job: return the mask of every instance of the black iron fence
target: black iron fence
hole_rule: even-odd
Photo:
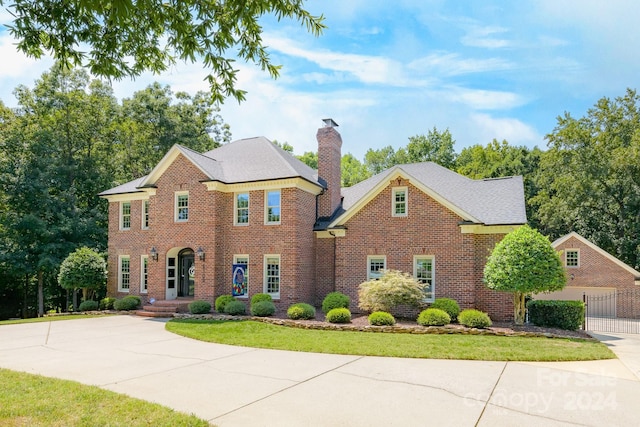
[[[608,332],[631,333],[636,334],[640,333],[640,289],[624,289],[605,294],[592,295],[584,294],[582,299],[585,303],[585,314],[584,329],[599,332]]]

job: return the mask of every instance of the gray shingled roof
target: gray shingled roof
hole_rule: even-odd
[[[179,145],[173,146],[203,171],[211,181],[217,181],[228,184],[300,177],[319,186],[324,186],[319,182],[317,172],[290,154],[263,137],[256,137],[247,139],[238,140],[202,154],[188,148]],[[137,192],[149,176],[153,176],[153,171],[151,174],[105,191],[98,195],[103,196]]]
[[[521,176],[493,179],[473,180],[458,174],[432,162],[398,165],[353,186],[342,189],[343,202],[342,207],[346,212],[383,181],[399,170],[415,180],[472,217],[487,225],[523,224],[527,222],[525,204],[523,181]],[[463,218],[467,220],[472,218]]]

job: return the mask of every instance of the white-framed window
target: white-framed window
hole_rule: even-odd
[[[118,261],[118,290],[121,292],[129,292],[130,284],[130,257],[127,255],[120,255]]]
[[[234,295],[240,298],[248,298],[248,285],[249,267],[248,269],[249,263],[249,255],[234,255],[233,260],[233,264],[235,265],[237,264],[244,265],[244,282],[243,280],[244,288],[244,294]],[[235,276],[234,279],[235,281]]]
[[[189,196],[188,192],[175,192],[175,222],[184,222],[188,221],[189,217]]]
[[[392,190],[392,216],[397,217],[402,217],[407,216],[408,208],[408,187],[394,187]]]
[[[143,293],[147,293],[148,291],[148,255],[142,255],[141,257],[140,282],[140,292]]]
[[[565,252],[565,263],[566,267],[571,267],[576,268],[580,266],[580,264],[579,249],[566,249]]]
[[[280,299],[280,255],[264,255],[264,293],[271,295],[273,299]]]
[[[382,276],[383,272],[386,268],[386,256],[382,255],[372,255],[367,257],[367,280],[378,279]]]
[[[143,200],[142,203],[142,229],[148,229],[149,227],[149,200]]]
[[[433,302],[435,298],[435,281],[434,260],[434,256],[414,256],[413,277],[419,282],[425,284],[424,293],[424,302]]]
[[[249,221],[249,193],[236,193],[234,203],[234,225],[248,225]]]
[[[125,201],[120,203],[120,230],[129,230],[131,227],[131,201]]]
[[[265,192],[265,224],[280,224],[281,220],[281,190],[269,190]]]

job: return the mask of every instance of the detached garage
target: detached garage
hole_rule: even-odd
[[[578,234],[573,232],[560,238],[552,243],[553,247],[560,252],[564,265],[567,278],[567,286],[561,291],[545,294],[535,294],[534,299],[582,300],[585,293],[589,299],[589,316],[636,318],[640,317],[640,272],[626,264]]]

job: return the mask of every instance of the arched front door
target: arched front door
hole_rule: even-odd
[[[180,251],[178,257],[178,270],[179,274],[178,293],[178,297],[193,297],[195,288],[195,270],[194,253],[192,249],[185,249]]]

